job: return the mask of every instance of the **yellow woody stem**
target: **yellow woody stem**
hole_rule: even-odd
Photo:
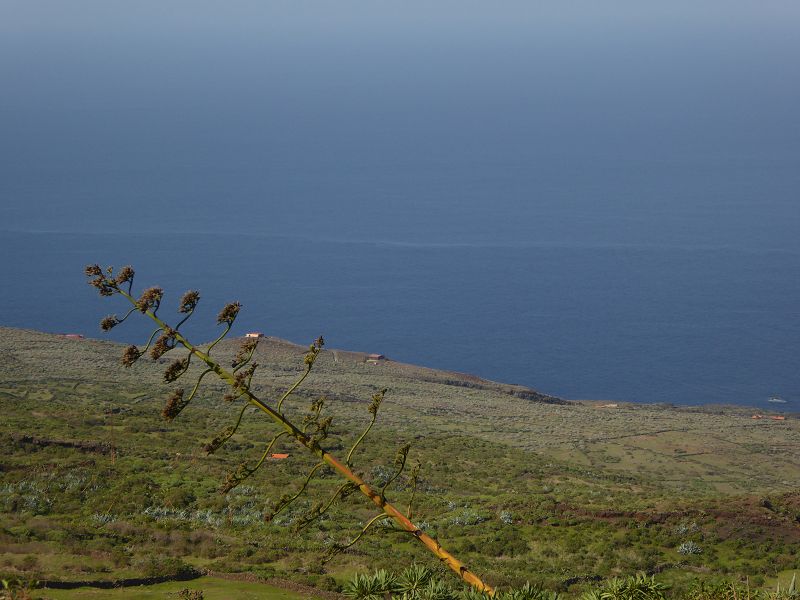
[[[402,529],[411,534],[463,580],[477,590],[493,596],[494,590],[445,549],[435,540],[421,530],[404,514],[387,501],[382,495],[374,490],[347,466],[321,447],[280,413],[273,409],[258,398],[248,389],[239,387],[233,374],[221,367],[219,363],[191,343],[179,332],[170,329],[168,325],[149,310],[144,313],[165,331],[170,331],[178,342],[205,364],[222,379],[245,397],[249,403],[265,413],[297,441],[335,470],[343,477],[357,486],[361,492],[375,504]],[[136,306],[136,300],[125,291],[118,291]]]

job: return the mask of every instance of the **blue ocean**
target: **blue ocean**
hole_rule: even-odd
[[[330,347],[382,353],[389,358],[524,385],[565,398],[696,404],[762,405],[779,395],[789,411],[800,406],[800,82],[795,72],[800,52],[800,9],[796,3],[677,3],[658,8],[628,2],[601,9],[596,3],[360,3],[341,3],[235,3],[225,10],[208,3],[136,3],[122,18],[104,2],[2,3],[0,17],[0,325],[103,337],[96,322],[114,309],[86,285],[81,271],[86,263],[135,265],[138,285],[162,285],[174,299],[190,287],[201,290],[203,310],[193,322],[195,339],[211,339],[217,310],[230,299],[244,304],[236,332],[255,330],[305,344],[322,333]],[[128,324],[113,331],[112,340],[139,341],[146,330]]]

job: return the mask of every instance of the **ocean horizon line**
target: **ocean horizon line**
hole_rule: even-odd
[[[643,249],[689,251],[730,251],[739,253],[800,255],[800,248],[796,249],[781,247],[755,247],[727,244],[706,245],[702,244],[619,243],[531,241],[489,242],[438,242],[374,239],[347,239],[299,234],[268,233],[264,232],[200,230],[173,232],[152,230],[148,231],[101,231],[46,229],[0,229],[0,234],[34,235],[93,236],[104,237],[125,236],[162,237],[166,234],[173,236],[190,237],[204,235],[271,240],[284,240],[339,245],[354,245],[419,249],[505,249],[548,248],[579,249],[593,250],[598,249]]]

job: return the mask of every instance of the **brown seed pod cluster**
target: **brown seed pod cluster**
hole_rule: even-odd
[[[163,289],[159,287],[150,287],[143,291],[140,297],[137,301],[136,305],[139,311],[143,313],[147,312],[149,310],[156,310],[160,304],[160,302],[163,297]]]
[[[175,381],[188,369],[189,363],[189,358],[187,358],[174,360],[167,368],[164,373],[164,380],[168,383]]]
[[[217,317],[217,324],[227,323],[230,327],[238,315],[242,305],[238,302],[233,302],[226,305],[220,312]]]
[[[109,315],[100,322],[100,326],[103,331],[109,331],[118,324],[121,322],[116,315]]]
[[[196,307],[199,301],[200,297],[199,292],[195,290],[190,290],[185,293],[181,298],[179,304],[179,309],[178,309],[180,313],[189,313],[193,311]]]
[[[184,392],[183,388],[177,388],[168,399],[162,411],[162,416],[167,420],[171,421],[183,410],[188,403],[188,401],[184,401]]]
[[[130,367],[140,358],[142,354],[139,350],[136,345],[129,345],[125,350],[122,357],[122,364],[126,367]]]
[[[175,332],[171,330],[166,330],[157,339],[150,351],[151,357],[156,360],[175,347]]]

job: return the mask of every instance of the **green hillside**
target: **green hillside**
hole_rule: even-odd
[[[362,353],[325,350],[305,385],[288,402],[298,416],[306,411],[310,401],[324,394],[339,433],[368,422],[367,406],[376,389],[389,388],[376,428],[354,462],[367,480],[381,480],[401,444],[412,443],[410,459],[423,465],[414,519],[493,585],[516,585],[528,580],[576,593],[589,582],[619,574],[654,572],[678,590],[697,578],[747,577],[756,585],[771,583],[778,574],[800,568],[800,420],[789,414],[784,420],[751,418],[754,410],[731,407],[696,408],[561,401],[530,389],[383,360],[371,364]],[[311,483],[311,497],[270,523],[264,519],[279,496],[295,487],[313,461],[288,442],[273,451],[290,454],[286,460],[273,460],[243,485],[224,495],[217,492],[225,474],[246,458],[256,458],[273,429],[265,419],[247,409],[243,427],[220,452],[208,457],[201,447],[234,419],[242,406],[223,402],[224,388],[214,382],[171,424],[159,416],[169,388],[161,383],[161,369],[143,360],[127,370],[119,364],[120,344],[0,328],[0,444],[0,573],[28,578],[79,581],[161,576],[194,569],[285,578],[332,591],[357,570],[435,562],[414,541],[397,532],[370,535],[349,551],[322,565],[320,558],[329,544],[352,537],[375,512],[361,498],[350,496],[328,517],[299,533],[292,527],[305,510],[334,491],[338,481],[326,473]],[[263,398],[273,398],[300,374],[304,347],[266,337],[257,350],[258,371],[253,388]],[[391,496],[403,507],[410,493],[405,479]],[[220,356],[233,355],[239,345],[233,340],[220,345]],[[350,441],[333,436],[327,446],[344,450]]]

